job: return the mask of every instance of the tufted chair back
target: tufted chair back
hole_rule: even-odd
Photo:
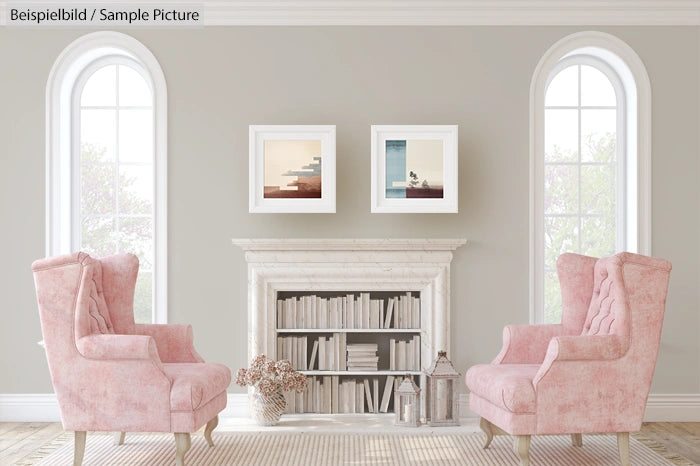
[[[81,258],[80,252],[76,260],[83,265],[83,271],[79,284],[75,310],[76,330],[75,336],[77,340],[84,336],[94,334],[114,334],[110,313],[105,300],[102,276],[102,267],[100,261],[83,254]]]
[[[625,283],[623,276],[623,260],[621,255],[599,259],[596,263],[593,272],[593,292],[581,335],[608,335],[613,334],[623,337],[629,337],[629,316],[630,312],[628,302]]]
[[[104,293],[101,262],[84,253],[75,253],[35,261],[32,265],[37,293],[42,330],[52,381],[56,387],[63,387],[70,384],[72,362],[80,358],[75,341],[85,336],[95,334],[115,334]],[[56,388],[57,396],[62,396],[63,390]]]

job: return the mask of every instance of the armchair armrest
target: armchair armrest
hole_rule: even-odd
[[[556,336],[562,335],[565,331],[563,327],[559,324],[542,324],[538,325],[508,325],[503,328],[503,345],[501,351],[492,362],[492,364],[512,364],[516,363],[525,364],[539,364],[544,360],[550,340]]]
[[[553,338],[550,343],[544,360],[533,380],[534,385],[537,386],[538,382],[549,373],[554,373],[557,369],[566,371],[565,366],[575,364],[578,371],[593,364],[618,359],[625,355],[629,346],[629,339],[617,335],[611,334],[607,335],[562,336]]]
[[[547,350],[546,360],[608,360],[620,358],[626,352],[628,344],[628,339],[614,334],[607,335],[573,336],[560,336],[552,339]]]
[[[191,325],[181,324],[135,324],[135,333],[139,335],[147,335],[154,339],[162,362],[167,363],[200,362],[204,362],[204,360],[196,351],[193,344],[193,333]]]
[[[100,360],[135,360],[156,361],[160,366],[160,360],[156,345],[153,339],[147,336],[110,334],[93,334],[79,338],[76,342],[76,346],[79,352],[86,358]]]

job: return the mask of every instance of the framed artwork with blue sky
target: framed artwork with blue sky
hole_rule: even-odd
[[[456,213],[458,209],[457,201],[458,133],[458,125],[372,125],[371,130],[371,168],[372,174],[371,211],[378,213]]]

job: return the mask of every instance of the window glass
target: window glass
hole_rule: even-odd
[[[86,81],[80,97],[80,161],[79,218],[75,219],[78,226],[80,249],[96,256],[127,252],[137,255],[140,263],[135,296],[135,318],[137,322],[152,322],[152,302],[154,250],[154,222],[153,121],[152,94],[147,82],[139,72],[125,64],[110,64],[97,69]]]
[[[567,59],[573,63],[559,71],[551,80],[545,94],[544,123],[544,221],[543,226],[544,262],[544,318],[546,323],[559,323],[561,318],[561,299],[559,281],[556,274],[556,259],[564,252],[575,252],[599,257],[613,255],[621,239],[617,239],[620,207],[618,198],[619,186],[624,175],[617,153],[617,140],[621,129],[614,86],[608,76],[600,70],[575,58]]]

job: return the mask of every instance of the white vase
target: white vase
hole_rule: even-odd
[[[282,392],[279,390],[271,396],[263,396],[258,390],[254,390],[252,398],[252,416],[257,424],[265,426],[272,426],[277,424],[286,407],[286,400]]]

